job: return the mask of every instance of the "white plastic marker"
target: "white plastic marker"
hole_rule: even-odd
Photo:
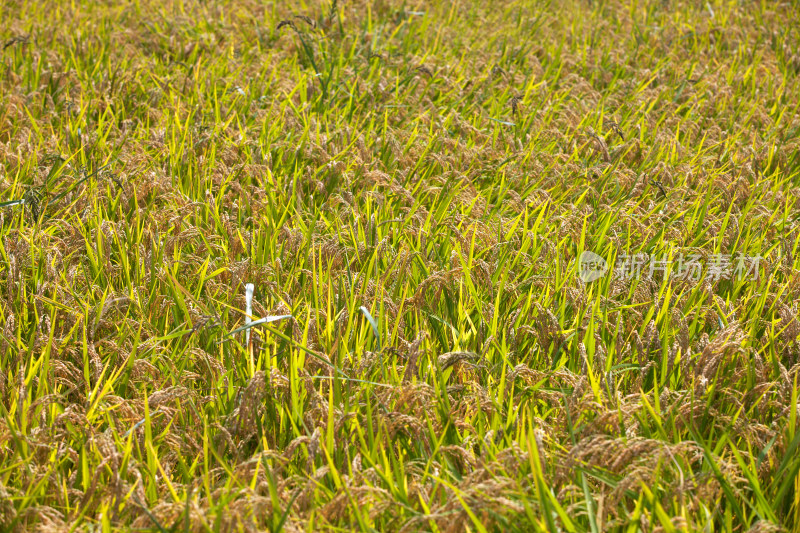
[[[251,324],[252,320],[252,303],[254,288],[254,284],[248,283],[246,286],[246,310],[245,325]],[[246,346],[249,347],[250,341],[250,331],[249,327],[246,331]]]

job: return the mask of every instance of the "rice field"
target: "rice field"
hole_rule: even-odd
[[[118,531],[201,532],[301,531],[800,532],[800,343],[800,3],[744,0],[494,0],[490,1],[302,0],[296,3],[241,0],[7,1],[0,3],[0,482],[0,532]]]

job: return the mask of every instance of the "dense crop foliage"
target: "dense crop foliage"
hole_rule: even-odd
[[[800,531],[800,425],[798,421],[800,250],[800,9],[797,3],[714,0],[420,2],[343,0],[314,2],[194,1],[55,2],[47,0],[0,3],[0,522],[2,531],[122,530],[189,531],[319,530],[438,531]],[[589,250],[610,268],[597,280],[585,281],[578,258]],[[639,275],[625,275],[625,258],[648,258]],[[683,257],[700,266],[696,276],[679,277]],[[246,283],[255,286],[247,317]]]

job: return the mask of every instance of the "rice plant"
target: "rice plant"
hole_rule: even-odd
[[[617,531],[800,531],[800,432],[798,426],[800,343],[800,11],[796,2],[645,0],[430,2],[389,0],[76,2],[16,0],[0,4],[0,338],[0,531]]]

